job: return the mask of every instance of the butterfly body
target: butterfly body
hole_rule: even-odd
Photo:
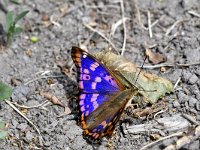
[[[90,139],[94,142],[101,140],[102,137],[110,137],[114,130],[115,126],[119,120],[122,113],[128,101],[133,94],[133,90],[122,84],[119,78],[94,57],[85,51],[77,47],[72,47],[72,58],[77,68],[78,75],[77,77],[78,81],[79,93],[79,101],[80,119],[81,125],[83,129],[83,136]]]

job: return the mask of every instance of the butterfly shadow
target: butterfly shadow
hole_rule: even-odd
[[[77,97],[78,91],[77,82],[70,77],[66,75],[66,76],[60,78],[56,78],[57,82],[62,85],[63,85],[63,88],[65,92],[64,95],[68,98],[64,101],[65,107],[68,107],[70,109],[71,113],[63,115],[60,116],[64,116],[67,117],[68,120],[77,120],[78,118],[78,112]],[[55,73],[54,75],[58,76],[62,76],[64,74],[60,73]]]

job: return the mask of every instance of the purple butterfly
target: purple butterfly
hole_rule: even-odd
[[[83,136],[91,142],[95,143],[100,141],[104,137],[110,137],[115,129],[115,126],[119,120],[122,113],[128,101],[133,94],[133,92],[130,88],[126,87],[114,73],[103,65],[100,61],[85,51],[77,47],[72,47],[71,55],[74,62],[76,66],[78,75],[77,77],[79,90],[79,100],[80,120],[83,131]]]

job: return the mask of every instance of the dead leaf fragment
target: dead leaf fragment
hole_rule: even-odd
[[[41,91],[40,94],[42,96],[46,98],[54,104],[59,105],[63,107],[65,107],[65,106],[56,96],[52,95],[49,93]]]
[[[152,104],[156,103],[158,99],[162,97],[167,93],[169,93],[173,91],[173,84],[168,80],[161,77],[156,76],[156,75],[144,72],[137,68],[136,65],[122,57],[122,56],[117,55],[109,51],[105,52],[106,51],[102,52],[99,52],[93,55],[97,58],[97,59],[101,61],[105,66],[109,68],[122,83],[127,86],[130,86],[129,82],[130,83],[136,87],[137,87],[139,93],[143,96],[143,100],[146,102],[152,103]],[[139,71],[141,73],[138,75]],[[129,83],[126,82],[128,81]]]
[[[145,54],[146,54],[147,57],[148,55],[149,61],[150,61],[154,64],[158,64],[165,61],[166,60],[164,56],[162,54],[158,53],[152,52],[150,48],[149,50],[147,47]]]
[[[47,13],[43,12],[42,15],[42,21],[49,21],[49,15]]]
[[[22,80],[18,79],[14,77],[12,78],[11,79],[11,85],[14,86],[18,86],[22,84]]]

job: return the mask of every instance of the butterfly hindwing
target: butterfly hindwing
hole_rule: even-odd
[[[119,119],[127,101],[127,97],[131,94],[130,89],[128,92],[125,90],[126,88],[114,75],[110,70],[106,68],[103,64],[91,55],[77,47],[72,47],[72,58],[77,68],[78,75],[77,75],[79,90],[79,107],[81,119],[81,124],[84,131],[84,136],[90,138],[94,140],[100,139],[105,136],[109,136],[112,134],[115,125]],[[123,91],[126,91],[124,94]]]

